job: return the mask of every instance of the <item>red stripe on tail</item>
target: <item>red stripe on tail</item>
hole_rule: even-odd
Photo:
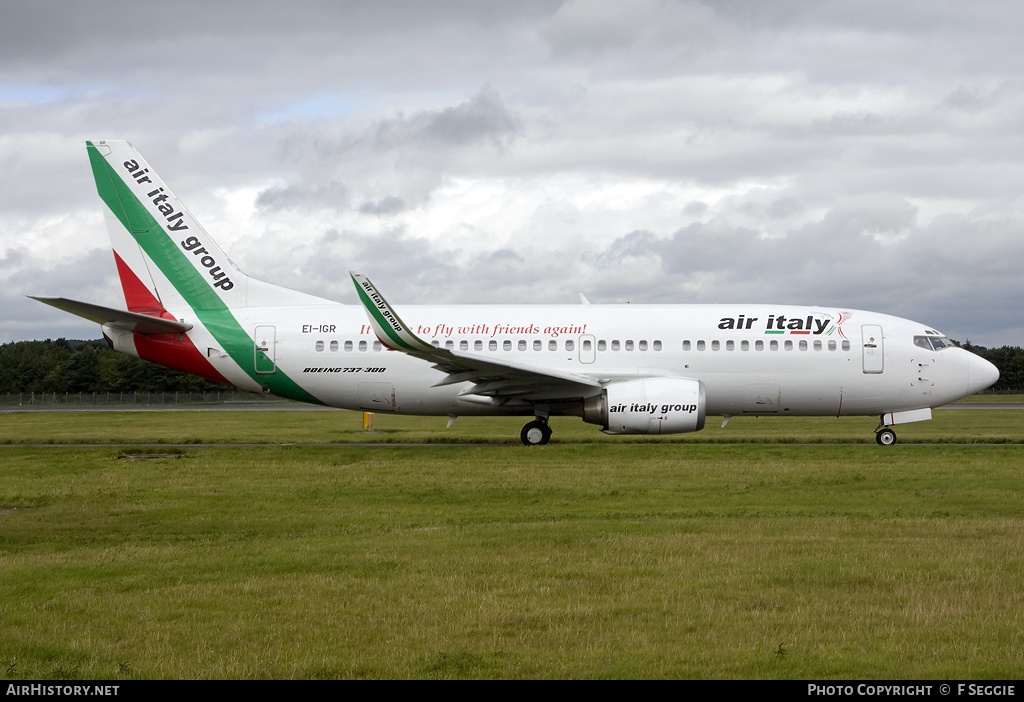
[[[126,303],[129,311],[160,317],[166,319],[175,320],[174,316],[165,309],[160,301],[114,250],[114,256]]]
[[[134,333],[134,343],[139,357],[173,369],[189,373],[216,382],[232,385],[225,377],[220,374],[186,334],[162,334],[146,335]],[[114,255],[127,306],[130,311],[171,320],[177,319],[164,308],[160,301],[114,250]]]

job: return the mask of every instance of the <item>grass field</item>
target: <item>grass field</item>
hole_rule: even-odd
[[[362,413],[341,411],[127,411],[99,412],[92,411],[0,413],[0,443],[166,443],[173,444],[244,443],[248,444],[311,443],[469,443],[520,445],[519,432],[527,418],[459,418],[450,429],[446,429],[447,418],[376,415],[372,434],[362,430]],[[688,444],[697,443],[873,443],[877,417],[812,418],[798,417],[737,417],[722,430],[720,417],[709,417],[705,430],[696,433],[664,436],[604,436],[597,427],[572,417],[552,417],[553,432],[552,443],[620,443],[634,445],[658,443]],[[1020,411],[1014,410],[934,410],[933,420],[894,427],[901,443],[1024,443]]]
[[[9,678],[112,679],[153,678],[1020,678],[1024,673],[1024,430],[1024,410],[942,410],[933,421],[898,428],[901,444],[885,448],[873,444],[874,419],[742,419],[667,443],[632,437],[606,437],[575,419],[556,422],[552,445],[528,448],[517,445],[521,420],[461,419],[448,431],[442,419],[376,417],[376,433],[365,434],[358,414],[335,412],[30,413],[0,415],[0,670]]]

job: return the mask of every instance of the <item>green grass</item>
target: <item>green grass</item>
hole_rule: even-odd
[[[164,444],[250,443],[254,444],[307,443],[477,443],[519,445],[519,431],[528,418],[460,417],[450,429],[446,429],[447,418],[394,416],[376,413],[373,433],[362,430],[362,413],[341,411],[264,411],[86,412],[0,413],[0,443],[141,443]],[[572,417],[553,417],[550,423],[554,430],[552,443],[622,443],[626,444],[677,443],[860,443],[873,444],[877,417],[736,417],[722,430],[720,417],[709,417],[703,432],[664,436],[605,436],[599,428]],[[1020,410],[949,410],[934,410],[933,420],[894,427],[901,443],[1024,443]]]
[[[1024,411],[949,411],[899,432],[903,441],[941,433],[958,444],[875,446],[872,422],[734,420],[726,430],[708,429],[735,442],[669,444],[609,437],[570,419],[555,429],[558,442],[545,447],[487,446],[206,445],[225,441],[290,443],[363,441],[358,415],[343,413],[186,413],[2,415],[0,427],[11,444],[0,447],[0,663],[8,678],[799,678],[1020,678],[1024,670],[1024,480],[1024,446],[1009,441],[1024,428]],[[411,441],[440,434],[518,443],[519,420],[467,420],[445,432],[443,421],[377,417],[376,440]],[[122,446],[26,446],[56,440],[117,441]],[[148,444],[192,441],[205,444],[178,448]],[[864,440],[871,444],[814,444],[823,440]],[[979,434],[1007,440],[977,445]]]

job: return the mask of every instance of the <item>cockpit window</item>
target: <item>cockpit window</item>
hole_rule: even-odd
[[[936,336],[914,336],[914,343],[915,345],[924,349],[938,351],[955,345],[949,338]]]

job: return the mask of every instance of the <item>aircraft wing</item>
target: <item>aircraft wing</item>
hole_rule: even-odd
[[[367,277],[354,272],[350,273],[376,335],[386,347],[432,363],[433,367],[448,374],[434,387],[469,382],[473,384],[460,392],[461,396],[483,396],[491,398],[492,404],[552,402],[575,400],[595,395],[602,389],[602,385],[591,377],[494,359],[436,347],[415,335],[380,294]]]
[[[183,333],[192,329],[194,325],[143,314],[120,310],[62,298],[48,298],[29,296],[33,299],[100,324],[107,325],[146,335],[153,334]]]

